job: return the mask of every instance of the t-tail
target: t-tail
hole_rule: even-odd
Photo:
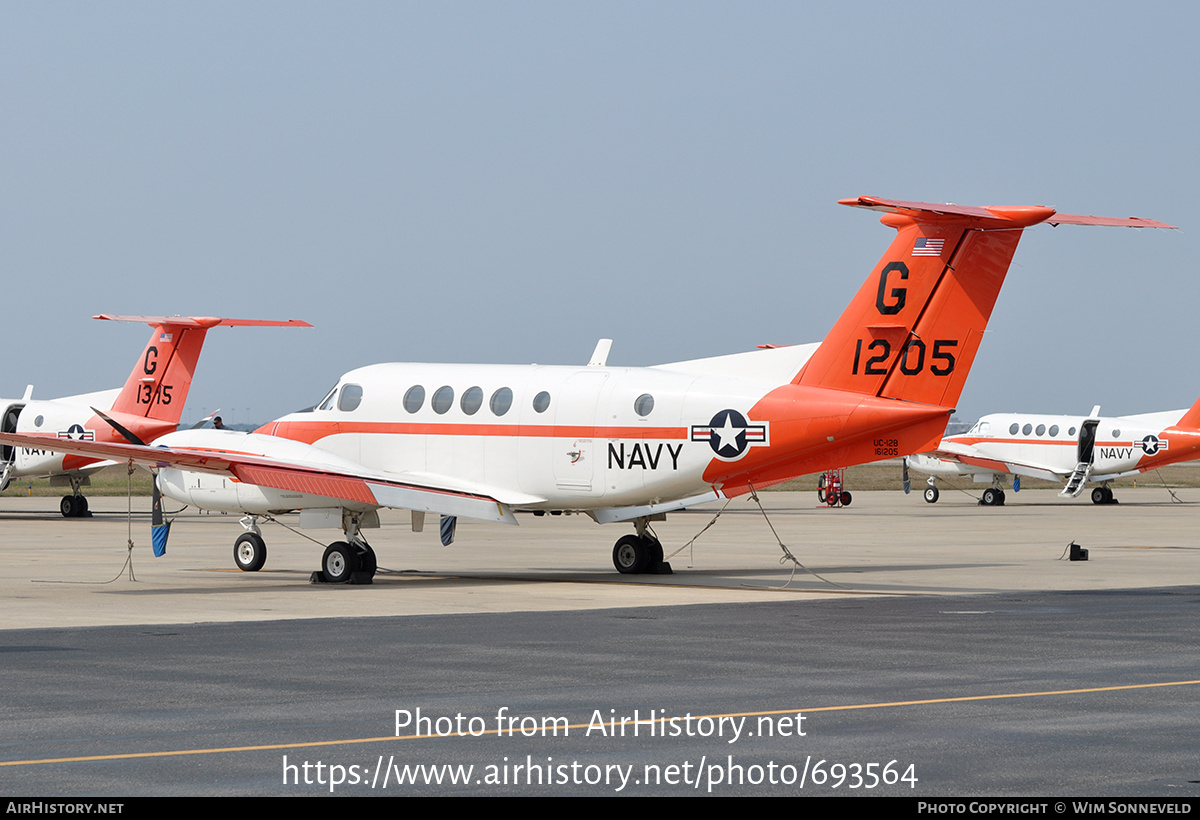
[[[1171,228],[1164,223],[1138,218],[1123,219],[1061,214],[1048,207],[967,207],[860,197],[841,204],[884,212],[880,222],[897,230],[897,236],[842,316],[793,382],[797,384],[835,388],[864,394],[954,408],[958,401],[1023,230],[1039,223]]]
[[[750,409],[749,420],[769,425],[769,447],[752,448],[740,461],[724,463],[717,459],[705,470],[704,479],[731,495],[814,472],[934,450],[957,403],[1023,230],[1039,223],[1171,228],[1157,221],[1058,214],[1049,207],[967,207],[861,197],[840,203],[883,212],[882,223],[897,230],[895,239],[828,335],[790,383],[772,390]]]
[[[120,316],[101,314],[96,319],[148,323],[153,329],[150,339],[107,415],[146,442],[177,429],[208,329],[217,326],[311,326],[306,322],[295,320],[280,321],[235,319],[211,317]]]

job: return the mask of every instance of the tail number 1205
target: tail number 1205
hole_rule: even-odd
[[[886,375],[888,371],[887,364],[891,355],[891,343],[885,339],[876,339],[866,346],[867,359],[863,361],[863,339],[858,339],[856,345],[852,374],[858,375],[862,365],[862,373],[866,375]],[[929,356],[929,371],[935,376],[946,376],[953,372],[956,361],[955,356],[951,349],[958,346],[958,340],[935,340]],[[907,341],[901,350],[899,357],[900,371],[906,375],[917,375],[926,368],[926,345],[924,341],[914,338]]]

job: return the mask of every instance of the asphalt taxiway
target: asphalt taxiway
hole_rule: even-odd
[[[334,541],[336,532],[264,527],[270,556],[263,572],[233,570],[232,542],[241,529],[234,516],[183,514],[175,522],[167,557],[151,558],[146,517],[133,520],[133,576],[128,578],[126,500],[92,499],[93,519],[62,520],[53,498],[0,501],[0,656],[0,777],[11,795],[235,794],[651,794],[1146,795],[1196,798],[1200,793],[1195,724],[1200,702],[1200,643],[1196,636],[1199,491],[1121,490],[1119,506],[1097,507],[1040,490],[1011,494],[1004,508],[981,508],[965,495],[945,493],[936,506],[897,492],[858,493],[848,509],[819,508],[814,493],[762,493],[766,517],[751,499],[736,499],[692,545],[671,558],[673,575],[617,576],[610,563],[611,543],[624,531],[576,516],[523,518],[518,528],[459,522],[457,543],[442,548],[434,526],[414,535],[405,513],[384,513],[382,529],[368,532],[383,568],[370,587],[310,585],[322,548],[303,535]],[[710,523],[719,506],[672,516],[655,526],[669,554]],[[566,735],[520,734],[530,723],[503,725],[504,715],[571,726]],[[1062,555],[1071,540],[1090,550],[1088,562],[1067,562]],[[803,567],[786,561],[774,532]],[[397,731],[397,709],[414,720]]]

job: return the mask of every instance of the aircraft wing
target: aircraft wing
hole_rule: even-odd
[[[542,498],[426,474],[375,472],[329,453],[327,458],[305,463],[225,450],[154,446],[61,439],[51,436],[0,433],[0,443],[108,459],[120,463],[131,463],[150,469],[169,468],[231,476],[242,482],[269,488],[325,497],[338,502],[421,511],[515,524],[512,507],[540,503]]]
[[[1042,465],[1037,464],[989,458],[978,455],[970,445],[966,445],[943,439],[937,450],[923,454],[946,460],[1001,473],[1008,473],[1033,478],[1038,478],[1053,481],[1064,481],[1068,477]]]

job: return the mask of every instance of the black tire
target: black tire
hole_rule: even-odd
[[[852,500],[852,496],[850,492],[843,490],[840,496],[840,501],[842,506],[849,506]]]
[[[650,560],[650,551],[648,541],[633,534],[622,537],[615,543],[612,556],[614,565],[621,574],[638,574],[644,572]]]
[[[1103,489],[1104,491],[1104,504],[1112,504],[1115,500],[1114,495],[1110,487],[1105,486]]]
[[[74,496],[65,496],[61,499],[60,506],[60,511],[63,517],[67,518],[76,517],[76,505]]]
[[[368,544],[355,542],[354,546],[356,550],[360,568],[359,571],[364,572],[373,577],[376,573],[378,565],[376,556],[372,548]]]
[[[357,551],[346,542],[334,542],[328,546],[323,556],[321,569],[327,581],[331,583],[342,583],[348,581],[352,573],[359,570],[359,563]]]
[[[933,486],[928,486],[924,491],[924,500],[928,503],[935,503],[939,500],[940,493],[937,487]]]
[[[983,492],[982,499],[983,504],[987,506],[996,506],[1000,503],[998,491],[993,488],[988,488]]]
[[[247,572],[257,572],[264,566],[267,558],[267,549],[264,540],[258,534],[248,531],[235,540],[234,549],[235,563],[240,570]]]
[[[1107,503],[1105,496],[1105,492],[1106,488],[1098,486],[1091,491],[1091,499],[1094,504],[1103,504]]]
[[[647,571],[663,563],[664,557],[664,552],[661,543],[655,538],[648,538],[649,557],[647,567]]]
[[[1001,489],[997,491],[998,495],[997,506],[1003,506],[1006,502],[1006,495],[1005,490]]]

